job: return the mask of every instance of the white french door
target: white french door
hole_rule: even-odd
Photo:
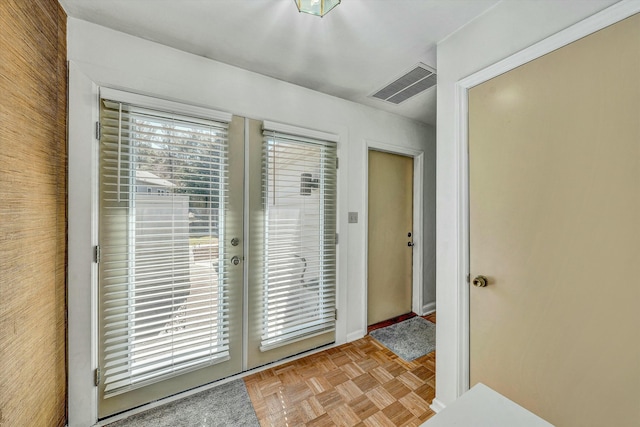
[[[263,132],[262,123],[208,110],[105,89],[101,91],[100,106],[98,287],[98,363],[99,417],[102,418],[335,340],[335,146],[333,142],[298,136]],[[248,148],[248,162],[260,161],[248,175],[249,185],[245,186],[245,152]]]

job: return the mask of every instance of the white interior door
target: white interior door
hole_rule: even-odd
[[[485,275],[487,287],[470,287],[470,385],[482,382],[557,426],[640,426],[640,353],[637,272],[640,256],[640,78],[640,16],[636,15],[475,87],[469,91],[470,226],[470,278],[482,286]]]

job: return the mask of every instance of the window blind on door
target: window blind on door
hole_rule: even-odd
[[[335,330],[336,288],[336,257],[337,149],[336,142],[270,129],[266,122],[263,137],[263,202],[265,210],[265,224],[263,272],[263,328],[260,350],[264,351]]]
[[[104,397],[110,397],[182,373],[229,359],[228,283],[220,267],[224,256],[224,209],[227,202],[227,122],[162,110],[101,97],[100,108],[99,279],[101,371]]]

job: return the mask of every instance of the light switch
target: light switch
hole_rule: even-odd
[[[348,215],[348,223],[358,223],[358,212],[349,212]]]

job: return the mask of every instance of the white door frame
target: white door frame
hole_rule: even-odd
[[[68,233],[67,298],[67,363],[69,367],[67,374],[67,422],[69,427],[84,426],[100,426],[139,412],[209,389],[218,385],[245,376],[245,372],[162,399],[98,422],[98,395],[94,380],[94,373],[98,365],[97,343],[98,331],[97,266],[94,262],[94,249],[98,242],[98,195],[96,190],[98,179],[98,147],[94,125],[99,119],[99,87],[106,87],[135,93],[135,89],[94,78],[87,71],[82,63],[68,61],[69,74],[68,82]],[[336,305],[343,308],[346,295],[347,251],[337,245],[337,268]],[[346,192],[341,191],[349,168],[339,168],[338,173],[337,231],[346,229],[346,216],[341,220],[342,206],[346,206]],[[343,146],[347,138],[348,128],[337,126],[326,131],[338,136],[337,144],[338,156],[346,163],[348,155]],[[336,321],[336,346],[345,343],[346,315]],[[179,102],[190,105],[188,100],[171,97],[162,92],[142,92],[146,95]],[[316,349],[271,364],[282,363],[312,354]],[[348,236],[346,232],[340,243],[346,248],[348,242]],[[267,368],[263,367],[251,371],[256,372]],[[242,112],[239,116],[246,117]]]
[[[364,301],[368,301],[368,199],[369,180],[368,157],[369,151],[374,150],[413,158],[413,239],[414,243],[413,252],[412,291],[412,311],[419,315],[423,315],[423,253],[424,249],[423,242],[423,217],[424,213],[423,204],[424,151],[370,140],[365,140],[364,167],[365,181],[364,196],[365,200],[364,204],[363,225],[365,232],[365,242],[364,246],[365,262]],[[367,329],[368,303],[363,311],[363,322],[365,334]]]
[[[97,343],[97,331],[98,327],[97,306],[97,266],[94,262],[94,248],[98,241],[97,224],[98,203],[97,196],[93,189],[98,179],[97,163],[98,165],[97,144],[95,137],[95,124],[98,120],[98,86],[81,69],[76,63],[69,60],[68,95],[68,236],[67,293],[67,356],[68,371],[67,376],[67,422],[69,426],[89,426],[94,424],[98,417],[97,405],[98,395],[92,374],[98,366]]]
[[[451,305],[456,311],[457,326],[455,344],[456,378],[440,378],[440,381],[455,381],[458,397],[469,389],[469,335],[470,331],[469,318],[469,285],[466,279],[470,273],[469,262],[469,182],[468,169],[469,165],[468,150],[468,92],[471,88],[595,32],[640,12],[640,2],[632,0],[624,0],[580,22],[472,75],[457,82],[455,86],[455,106],[454,115],[455,125],[454,140],[458,182],[456,193],[458,204],[456,224],[457,239],[455,240],[459,282],[457,284],[456,301]],[[435,398],[431,408],[437,411],[446,406]]]

